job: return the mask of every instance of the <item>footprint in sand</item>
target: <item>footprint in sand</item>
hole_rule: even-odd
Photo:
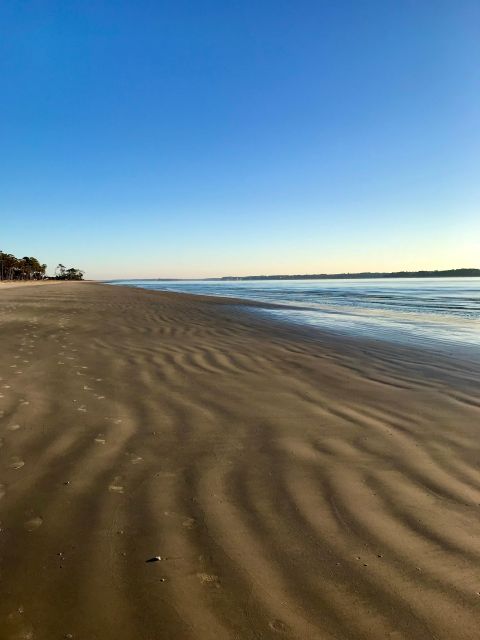
[[[196,520],[194,518],[188,517],[182,522],[182,526],[188,529],[192,529],[194,528],[196,524]]]
[[[19,469],[23,467],[25,463],[21,458],[15,456],[11,458],[11,461],[9,465],[8,465],[10,469],[18,470]]]
[[[109,491],[116,493],[124,493],[124,489],[123,485],[120,484],[122,480],[120,476],[117,476],[109,486]]]
[[[17,610],[9,614],[6,619],[6,627],[4,630],[8,634],[4,636],[10,640],[34,640],[34,634],[33,627],[25,617],[23,606],[20,606]]]
[[[287,625],[280,620],[276,619],[269,622],[269,627],[274,631],[278,633],[285,633],[289,630],[288,629]]]
[[[218,588],[220,587],[220,582],[219,577],[213,574],[201,573],[197,573],[197,576],[202,584],[213,586],[213,587]]]
[[[34,516],[28,520],[24,523],[24,527],[28,532],[32,532],[39,528],[43,523],[43,519],[39,516]]]

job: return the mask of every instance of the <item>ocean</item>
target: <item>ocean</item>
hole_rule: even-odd
[[[276,304],[282,307],[273,309],[257,308],[256,312],[287,322],[327,329],[332,331],[411,343],[419,342],[433,346],[461,345],[480,350],[480,278],[404,278],[406,279],[300,280],[212,281],[205,280],[179,281],[123,280],[109,281],[110,284],[131,286],[154,290],[238,298]]]

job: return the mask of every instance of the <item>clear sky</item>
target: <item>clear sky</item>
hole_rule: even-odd
[[[85,269],[87,277],[169,277],[435,268],[480,266],[480,3],[476,0],[97,0],[2,0],[0,7],[0,249],[20,255],[35,255],[52,269],[59,261]]]

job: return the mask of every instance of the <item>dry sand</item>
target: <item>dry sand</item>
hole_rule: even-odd
[[[0,291],[0,638],[47,640],[70,638],[86,640],[361,639],[473,640],[480,637],[480,482],[478,363],[379,343],[339,339],[317,332],[315,336],[259,319],[243,303],[84,283],[57,283]]]
[[[14,288],[21,288],[33,286],[52,284],[63,284],[63,281],[34,280],[0,280],[0,292]]]

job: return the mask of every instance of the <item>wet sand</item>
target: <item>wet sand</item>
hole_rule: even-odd
[[[366,639],[473,640],[480,636],[480,429],[479,363],[464,358],[299,330],[260,319],[243,303],[87,283],[53,283],[38,287],[0,288],[0,639],[175,640],[287,638],[330,640]]]

